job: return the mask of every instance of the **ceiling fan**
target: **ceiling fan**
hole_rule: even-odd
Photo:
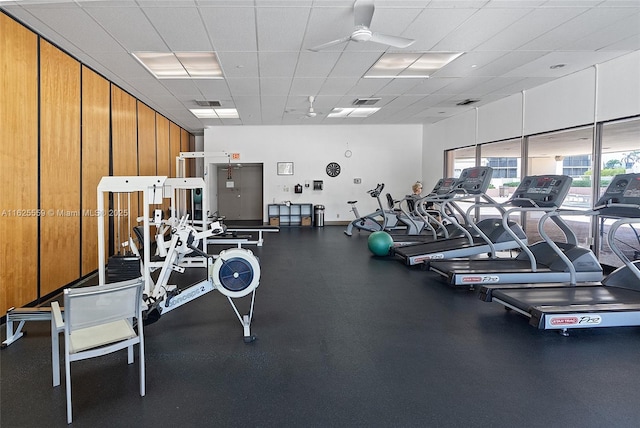
[[[336,45],[351,41],[360,42],[365,42],[369,41],[398,48],[406,48],[416,41],[415,40],[402,37],[389,35],[373,32],[369,29],[375,9],[374,0],[356,0],[353,7],[354,13],[354,30],[349,36],[310,48],[311,51],[318,51]]]
[[[315,97],[313,96],[309,96],[308,98],[309,104],[309,108],[306,114],[306,117],[311,118],[316,117],[317,113],[315,111],[313,107],[313,103],[315,99]]]

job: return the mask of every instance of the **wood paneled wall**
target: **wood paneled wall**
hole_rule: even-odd
[[[80,162],[80,63],[49,43],[41,39],[40,44],[40,208],[47,211],[47,215],[40,217],[40,294],[48,294],[80,277]]]
[[[156,114],[151,108],[138,101],[138,143],[139,165],[139,175],[156,175],[156,126],[155,121]]]
[[[110,83],[105,79],[86,67],[82,67],[82,158],[81,162],[82,174],[82,209],[83,215],[81,219],[82,225],[82,275],[85,276],[98,268],[98,261],[97,234],[98,220],[105,221],[105,231],[108,224],[108,217],[104,216],[99,217],[97,211],[97,187],[101,177],[109,175],[110,145]],[[107,196],[103,206],[108,207]]]
[[[38,128],[36,122],[38,107],[38,36],[3,14],[0,14],[0,189],[0,269],[0,310],[3,314],[8,308],[35,300],[38,296],[38,178],[35,172],[38,168]]]
[[[176,174],[176,158],[179,154],[181,149],[181,129],[174,123],[170,121],[169,132],[169,142],[170,164],[170,176],[175,178]]]
[[[97,270],[97,221],[101,218],[116,225],[118,218],[97,217],[97,185],[101,177],[108,175],[170,175],[175,168],[175,157],[181,149],[181,140],[195,138],[185,130],[173,123],[4,13],[0,11],[0,186],[0,317],[10,308],[32,304]],[[125,216],[120,218],[122,240],[129,236],[128,225],[134,226],[138,210],[137,195],[131,196],[132,222]],[[127,208],[127,196],[121,199],[121,208]],[[115,248],[114,241],[107,246]]]

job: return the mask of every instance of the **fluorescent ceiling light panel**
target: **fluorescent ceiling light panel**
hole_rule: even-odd
[[[346,117],[355,118],[362,118],[370,116],[380,110],[380,108],[349,107],[347,108],[335,108],[326,116],[329,118],[348,118]]]
[[[365,73],[364,78],[427,78],[462,54],[458,52],[429,52],[425,53],[384,53],[375,64]]]
[[[233,108],[223,108],[219,109],[209,108],[203,108],[199,109],[189,109],[196,117],[201,118],[215,118],[224,119],[239,118],[238,114],[237,109]]]
[[[201,79],[222,79],[223,75],[221,67],[218,61],[217,56],[214,52],[181,52],[169,53],[147,52],[135,52],[131,54],[151,73],[158,79],[182,79],[186,78]]]

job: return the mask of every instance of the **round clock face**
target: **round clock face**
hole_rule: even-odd
[[[326,170],[327,175],[331,177],[335,177],[339,175],[341,170],[340,166],[337,162],[332,162],[327,165]]]

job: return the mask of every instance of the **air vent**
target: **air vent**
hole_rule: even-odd
[[[353,103],[353,105],[360,106],[368,106],[376,104],[382,98],[357,98]]]
[[[479,101],[478,99],[466,99],[455,104],[458,106],[464,106],[469,105],[475,103]]]
[[[196,100],[195,101],[198,106],[207,107],[220,107],[221,105],[220,101],[197,100]]]

